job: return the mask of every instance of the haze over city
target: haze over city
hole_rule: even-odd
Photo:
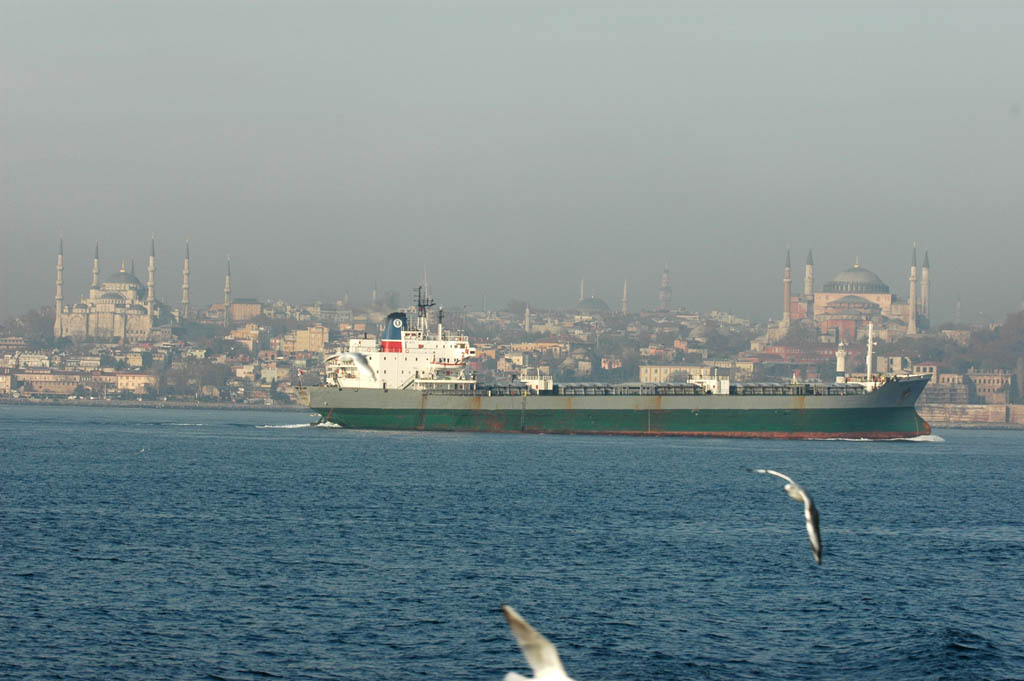
[[[142,269],[153,232],[157,238],[157,296],[173,306],[179,301],[185,241],[190,238],[192,301],[200,306],[221,300],[226,256],[230,253],[234,295],[267,299],[368,301],[372,285],[406,294],[427,273],[433,294],[447,306],[501,307],[514,298],[539,308],[573,305],[583,277],[587,293],[616,304],[628,279],[630,308],[655,307],[663,266],[671,271],[674,305],[764,319],[781,315],[781,275],[787,245],[797,266],[813,248],[818,285],[859,261],[905,296],[912,243],[931,254],[934,320],[951,321],[957,296],[963,300],[964,321],[998,320],[1021,305],[1020,228],[1024,211],[1024,89],[1020,77],[1024,5],[966,2],[937,7],[914,3],[674,3],[611,7],[578,3],[22,2],[0,1],[0,171],[4,188],[0,200],[0,319],[53,302],[57,238],[64,236],[66,294],[71,302],[87,292],[96,241],[105,275],[133,257]]]

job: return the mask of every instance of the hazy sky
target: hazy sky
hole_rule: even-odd
[[[64,234],[66,303],[87,293],[94,241],[99,240],[104,274],[132,256],[143,281],[151,233],[158,235],[157,297],[178,305],[185,238],[191,239],[193,306],[222,299],[225,254],[231,255],[235,297],[367,300],[373,282],[406,296],[427,270],[432,292],[449,307],[501,307],[512,297],[539,307],[573,305],[583,276],[587,290],[617,307],[626,278],[632,308],[655,306],[662,267],[669,264],[675,302],[698,311],[721,309],[760,319],[780,316],[782,266],[787,244],[794,250],[794,290],[800,290],[806,249],[813,247],[818,288],[857,258],[905,297],[912,242],[931,254],[933,320],[949,320],[959,293],[966,322],[1017,310],[1024,294],[1024,2],[669,2],[663,3],[182,1],[0,0],[0,318],[53,302],[56,236]]]

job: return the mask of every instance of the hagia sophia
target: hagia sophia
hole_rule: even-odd
[[[889,286],[874,273],[860,265],[859,261],[824,285],[822,291],[814,291],[813,254],[809,251],[805,266],[803,294],[793,295],[792,290],[790,254],[787,250],[783,281],[783,319],[770,335],[781,338],[796,324],[812,325],[821,333],[848,342],[865,336],[869,322],[873,323],[876,334],[881,339],[891,339],[905,335],[913,335],[929,327],[929,259],[926,251],[919,274],[915,244],[912,252],[909,277],[909,294],[905,299],[893,294]]]

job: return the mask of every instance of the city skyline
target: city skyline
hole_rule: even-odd
[[[224,273],[230,273],[231,257],[225,253],[220,262],[221,272],[206,272],[199,278],[204,284],[202,297],[197,297],[195,284],[197,271],[190,241],[185,241],[176,265],[165,256],[156,258],[155,278],[156,300],[169,309],[181,309],[185,294],[185,261],[189,261],[187,295],[192,312],[223,302]],[[63,298],[66,305],[72,305],[80,299],[88,300],[91,288],[119,271],[146,276],[135,272],[135,255],[103,257],[106,250],[99,242],[93,242],[87,269],[67,250],[64,238],[58,238],[58,248],[63,254],[61,261]],[[408,286],[402,287],[385,282],[373,281],[356,290],[346,290],[333,297],[291,299],[279,295],[253,296],[243,289],[237,289],[233,299],[281,300],[297,306],[319,302],[330,303],[347,299],[350,306],[357,308],[370,306],[375,288],[379,298],[390,292],[397,296],[399,307],[410,305],[409,294],[431,274],[425,270],[418,278],[410,279]],[[576,283],[576,296],[551,293],[548,298],[562,301],[552,305],[539,304],[510,291],[504,299],[488,300],[484,294],[475,306],[471,301],[458,306],[439,293],[438,302],[451,308],[461,307],[479,311],[485,303],[488,310],[500,311],[510,302],[523,302],[537,309],[570,309],[583,298],[600,298],[615,312],[621,307],[621,298],[602,295],[591,279],[582,276]],[[629,293],[631,311],[656,310],[663,307],[664,276],[668,275],[672,284],[676,283],[671,267],[663,267],[656,270],[657,287],[650,291]],[[854,266],[872,271],[859,255],[852,261],[831,274],[816,266],[812,287],[817,293],[836,276]],[[906,301],[909,297],[909,260],[903,280],[882,278],[896,296]],[[670,308],[706,313],[716,310],[736,313],[735,309],[723,304],[700,308],[690,305],[684,300],[673,299]],[[765,309],[762,314],[742,315],[756,322],[779,321],[782,317],[782,305],[778,302],[777,309]],[[946,311],[931,305],[931,317],[937,325],[954,321],[956,304]],[[1003,312],[993,311],[981,320],[972,318],[969,310],[963,319],[963,323],[998,322],[1007,314],[1017,310],[1010,308]],[[801,291],[805,289],[803,265],[798,263],[793,277],[800,280]],[[783,267],[779,266],[775,284],[781,292]],[[157,236],[150,235],[150,250],[156,255]],[[257,264],[244,266],[245,271],[266,269]],[[918,257],[916,243],[910,248],[915,262]],[[927,249],[922,249],[921,260],[932,257]],[[431,291],[437,293],[434,281],[430,278]],[[201,258],[202,263],[210,264],[210,258]],[[823,261],[835,260],[824,255]],[[236,257],[235,269],[240,268]],[[608,281],[607,276],[598,281]],[[807,255],[811,259],[812,248]]]
[[[931,306],[937,323],[951,319],[958,298],[966,321],[996,320],[1019,308],[1024,289],[1015,242],[1024,205],[1016,177],[1024,176],[1024,98],[1018,74],[1024,7],[986,2],[929,7],[908,3],[701,3],[635,7],[444,2],[433,4],[124,3],[59,1],[51,3],[4,2],[0,175],[6,187],[0,202],[0,319],[52,303],[55,242],[64,235],[69,301],[85,293],[93,243],[100,241],[107,273],[121,258],[145,260],[149,234],[157,233],[157,297],[176,307],[185,240],[192,241],[192,304],[220,300],[226,254],[232,254],[235,295],[305,301],[362,298],[374,283],[405,294],[427,270],[432,288],[447,305],[500,308],[512,297],[539,308],[572,306],[580,278],[614,309],[627,280],[631,309],[656,307],[661,268],[670,265],[674,304],[698,311],[721,309],[754,319],[781,316],[778,291],[783,253],[814,250],[820,282],[847,268],[858,258],[903,297],[911,243],[930,251],[934,266]]]
[[[176,286],[168,281],[175,271],[167,272],[168,266],[166,262],[149,273],[150,278],[155,275],[155,290],[161,291],[154,300],[169,309],[180,310],[187,302],[192,314],[224,300],[197,300],[194,295],[195,288],[192,283],[195,270],[190,263],[193,257],[190,250],[190,242],[186,241],[180,263]],[[385,282],[372,281],[364,294],[347,290],[335,297],[291,299],[281,296],[252,296],[243,290],[237,297],[224,290],[224,295],[236,299],[259,299],[267,302],[279,300],[296,305],[342,301],[354,309],[371,306],[375,293],[380,301],[388,293],[396,295],[398,307],[407,307],[412,301],[406,299],[417,286],[428,282],[429,272],[425,269],[422,277],[404,288],[389,285]],[[134,255],[116,260],[111,268],[102,264],[101,246],[97,241],[94,245],[89,274],[91,282],[75,299],[75,282],[64,275],[64,271],[80,274],[81,266],[68,268],[69,258],[59,257],[60,294],[66,306],[73,306],[78,299],[86,302],[95,295],[91,291],[113,274],[127,271],[135,275]],[[467,303],[456,305],[442,296],[438,302],[452,309],[463,308],[475,310],[486,309],[499,312],[509,303],[524,303],[536,309],[567,309],[586,298],[601,298],[611,310],[620,310],[623,301],[598,295],[595,287],[586,283],[587,279],[583,276],[578,283],[578,297],[558,305],[542,305],[515,295],[514,290],[504,299],[488,301],[483,295],[478,306]],[[929,301],[930,277],[923,275],[918,283],[918,296],[924,296],[916,302],[923,315],[935,324],[954,322],[961,313],[958,309],[963,304],[955,304],[948,312],[936,309]],[[862,264],[862,259],[858,255],[851,264],[831,275],[821,272],[820,268],[811,276],[809,266],[806,279],[803,264],[793,276],[802,280],[801,290],[822,293],[833,279],[853,267],[871,272],[870,268]],[[630,311],[665,309],[665,293],[671,301],[671,270],[666,266],[658,273],[658,287],[653,296],[639,295],[640,299],[655,299],[648,304],[633,305]],[[715,310],[734,313],[735,309],[722,305],[709,307],[705,309],[689,306],[683,301],[674,300],[669,308],[705,313]],[[780,303],[778,310],[765,310],[763,314],[745,315],[754,322],[777,321],[782,320],[782,307]],[[892,284],[883,277],[882,282],[886,284],[897,299],[912,303],[907,276],[907,290],[901,291],[899,284]],[[1001,321],[998,312],[975,320],[969,312],[961,321],[970,324]],[[226,286],[230,286],[231,256],[225,255],[222,265],[221,281],[227,273]],[[156,235],[150,235],[150,255],[156,257]],[[928,272],[929,251],[922,248],[922,264]],[[917,264],[917,243],[911,247],[911,262]],[[812,249],[807,252],[807,265],[813,265]],[[63,257],[64,239],[58,240],[58,250]],[[626,295],[629,280],[624,280],[622,294]],[[791,249],[787,249],[786,265],[789,265]],[[1012,308],[1005,311],[1004,315],[1016,311]],[[150,258],[150,267],[157,262]]]

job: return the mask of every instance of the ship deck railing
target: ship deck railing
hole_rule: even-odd
[[[466,396],[508,396],[541,395],[574,397],[581,396],[701,396],[713,394],[702,386],[693,384],[566,384],[554,386],[551,390],[535,391],[526,386],[505,385],[493,386],[434,386],[424,387],[424,392]],[[864,387],[856,384],[780,383],[731,384],[728,395],[743,396],[762,396],[766,395],[789,396],[836,396],[859,395],[866,393]]]

